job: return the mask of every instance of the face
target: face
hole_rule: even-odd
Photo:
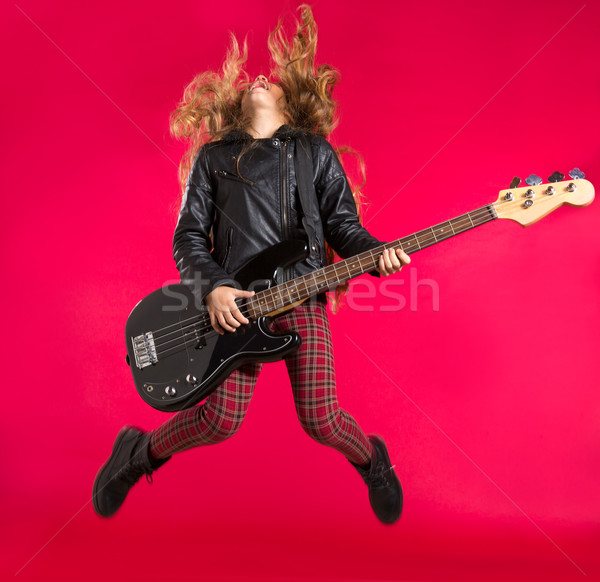
[[[246,91],[242,99],[242,109],[247,113],[251,113],[252,109],[263,108],[271,109],[275,112],[285,112],[285,95],[282,89],[276,84],[272,83],[263,75],[258,75],[250,86]]]

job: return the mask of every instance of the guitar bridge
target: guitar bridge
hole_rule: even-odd
[[[157,363],[158,359],[156,349],[152,332],[149,332],[132,338],[132,342],[136,365],[140,370],[146,367]]]

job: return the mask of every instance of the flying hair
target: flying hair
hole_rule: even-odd
[[[331,95],[340,78],[339,72],[327,63],[316,66],[317,28],[310,6],[300,5],[300,21],[296,21],[296,31],[290,39],[285,31],[281,18],[267,39],[271,62],[271,76],[283,90],[286,98],[286,113],[288,125],[293,129],[328,137],[338,124],[338,103]],[[189,173],[200,148],[207,142],[218,141],[226,134],[234,130],[244,131],[249,121],[242,111],[242,97],[250,85],[249,74],[243,69],[248,57],[247,39],[240,45],[233,33],[230,38],[230,45],[220,72],[206,71],[197,75],[185,89],[182,100],[170,116],[170,128],[172,136],[188,143],[188,148],[181,160],[179,167],[179,180],[183,194]],[[364,162],[361,155],[347,147],[340,147],[335,149],[338,155],[350,153],[356,156],[362,183],[357,187],[351,184],[360,217],[364,206],[361,191],[365,182]],[[336,289],[333,305],[335,310],[348,287],[347,283]],[[329,263],[334,262],[335,256],[332,249],[326,244],[326,252]]]

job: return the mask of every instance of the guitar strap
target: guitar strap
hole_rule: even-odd
[[[300,202],[303,214],[302,223],[309,239],[310,257],[321,258],[321,244],[317,235],[316,222],[319,216],[319,212],[316,206],[316,194],[313,181],[313,171],[312,152],[310,142],[307,135],[305,134],[297,138],[295,152],[295,170]]]

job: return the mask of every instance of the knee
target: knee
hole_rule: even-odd
[[[208,407],[201,411],[201,419],[197,426],[199,439],[206,444],[216,444],[224,441],[232,437],[240,429],[244,416],[243,411],[225,413],[221,410]]]
[[[241,426],[241,421],[236,421],[222,420],[209,426],[205,436],[210,444],[216,444],[224,441],[232,437],[238,431]]]
[[[309,413],[299,414],[299,418],[301,426],[308,436],[317,442],[327,445],[337,442],[339,433],[339,415],[337,411],[325,416],[313,415]]]

